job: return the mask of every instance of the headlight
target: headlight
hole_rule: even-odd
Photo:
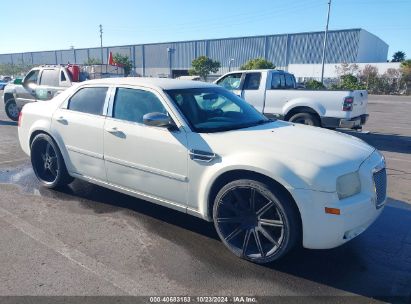
[[[343,199],[354,195],[360,192],[361,190],[361,185],[360,178],[358,172],[354,172],[338,177],[337,180],[337,191],[339,199]]]

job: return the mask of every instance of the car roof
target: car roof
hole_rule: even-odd
[[[135,77],[126,77],[122,78],[109,78],[90,80],[81,83],[84,84],[109,85],[119,85],[142,86],[157,89],[165,90],[178,89],[197,88],[201,88],[220,87],[215,84],[197,81],[183,80],[164,78]]]

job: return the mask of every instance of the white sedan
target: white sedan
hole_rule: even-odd
[[[318,128],[267,119],[242,99],[219,86],[198,82],[164,79],[125,78],[88,81],[68,89],[50,101],[43,101],[25,105],[19,119],[19,138],[22,149],[30,156],[35,174],[44,186],[53,188],[65,185],[77,178],[212,221],[223,243],[238,256],[260,264],[278,259],[299,242],[306,248],[324,249],[339,246],[363,232],[381,213],[386,200],[386,174],[384,157],[372,147],[358,139],[344,134]]]

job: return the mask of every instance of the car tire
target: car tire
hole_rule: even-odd
[[[9,98],[5,103],[5,110],[6,114],[9,118],[10,119],[14,121],[18,121],[19,113],[20,112],[14,99],[15,98]]]
[[[41,133],[34,138],[31,144],[31,162],[35,175],[43,186],[52,189],[67,185],[74,180],[68,173],[61,153],[57,145],[49,135]]]
[[[260,264],[272,262],[280,258],[292,249],[300,238],[300,221],[297,208],[291,200],[282,192],[264,183],[255,180],[243,179],[239,179],[231,182],[227,184],[218,192],[214,201],[213,212],[213,219],[215,227],[220,238],[227,248],[238,257]]]
[[[295,123],[303,124],[313,126],[319,127],[320,126],[320,122],[318,118],[314,114],[303,112],[301,113],[297,113],[290,117],[289,121]]]

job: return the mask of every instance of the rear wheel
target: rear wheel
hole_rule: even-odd
[[[213,214],[215,227],[223,243],[236,255],[242,258],[258,263],[267,263],[278,259],[285,254],[295,245],[300,233],[298,215],[292,203],[279,191],[272,189],[266,184],[253,180],[248,180],[244,179],[235,181],[229,183],[220,190],[217,195],[214,203]]]
[[[11,120],[16,121],[18,120],[19,112],[19,110],[15,101],[12,97],[11,99],[8,99],[5,104],[5,111],[7,115]]]
[[[66,185],[72,182],[73,178],[68,173],[63,158],[59,149],[51,137],[45,134],[39,134],[34,139],[31,145],[31,163],[36,176],[43,185],[48,188],[55,188]]]
[[[297,113],[290,117],[289,121],[295,123],[303,124],[313,126],[320,126],[320,122],[318,118],[314,114],[302,112],[303,113]]]

